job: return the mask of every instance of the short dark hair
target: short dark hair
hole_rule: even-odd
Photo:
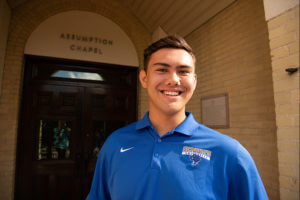
[[[147,71],[147,67],[149,63],[150,58],[153,53],[161,49],[166,48],[182,49],[188,52],[193,58],[193,59],[195,63],[196,59],[194,53],[193,54],[192,49],[183,38],[177,35],[172,35],[165,37],[153,43],[147,48],[144,51],[144,70]]]

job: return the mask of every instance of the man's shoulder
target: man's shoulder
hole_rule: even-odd
[[[228,135],[221,133],[218,131],[205,126],[199,123],[200,124],[196,134],[195,133],[196,138],[202,139],[205,138],[205,142],[213,149],[213,151],[217,153],[217,155],[227,156],[234,160],[238,163],[246,163],[253,162],[250,154],[244,146],[237,140]]]
[[[105,142],[106,143],[113,145],[113,144],[117,144],[121,142],[125,142],[137,136],[138,135],[137,124],[140,121],[136,121],[134,122],[133,122],[112,132],[108,137]]]
[[[199,126],[198,127],[195,131],[195,134],[193,134],[197,137],[203,137],[213,139],[217,141],[227,142],[232,143],[236,143],[237,141],[237,140],[228,135],[225,134],[220,132],[217,130],[210,128],[205,125],[202,124],[198,122]]]
[[[116,140],[114,139],[120,140],[120,137],[125,137],[129,135],[127,134],[132,134],[136,133],[136,123],[138,122],[133,122],[129,124],[114,131],[113,131],[107,139],[108,140]]]
[[[129,140],[128,139],[135,135],[136,131],[136,122],[132,122],[134,123],[129,124],[114,131],[108,136],[103,145],[101,149],[102,153],[107,154],[107,153],[111,153],[113,152],[112,149],[118,149],[121,144],[125,143]]]
[[[192,135],[194,139],[208,140],[211,142],[215,142],[224,143],[233,144],[237,143],[237,141],[229,136],[222,133],[203,124],[199,122],[193,117],[192,113],[188,112],[188,120],[186,120],[184,126],[184,130],[188,130],[189,135]]]
[[[239,147],[240,143],[235,139],[229,136],[218,131],[208,127],[198,122],[199,124],[198,128],[195,131],[193,135],[193,140],[201,142],[205,141],[205,146],[218,151],[222,151],[223,153],[232,154],[236,154],[237,150]]]

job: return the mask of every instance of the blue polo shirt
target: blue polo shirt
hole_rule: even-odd
[[[187,117],[178,127],[161,137],[151,124],[147,113],[142,120],[131,124],[112,133],[106,141],[99,154],[91,190],[86,200],[106,200],[110,199],[117,200],[178,200],[213,199],[222,200],[226,199],[235,200],[264,200],[268,199],[266,192],[253,160],[245,148],[242,147],[240,143],[233,139],[209,128],[195,121],[194,117],[191,113],[187,113]]]

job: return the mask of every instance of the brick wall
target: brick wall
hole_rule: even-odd
[[[13,199],[15,166],[16,154],[17,132],[19,109],[22,83],[21,79],[22,75],[23,55],[25,44],[32,31],[42,22],[49,17],[58,13],[70,10],[81,10],[94,12],[102,15],[112,20],[121,27],[133,42],[139,54],[139,59],[141,60],[143,50],[151,40],[151,35],[139,21],[127,10],[120,5],[117,1],[103,0],[94,1],[90,0],[34,0],[26,2],[15,8],[12,12],[12,16],[10,24],[5,63],[3,72],[2,93],[0,101],[0,137],[1,141],[0,150],[0,199],[8,200]],[[144,100],[139,103],[140,108],[145,107],[146,101]],[[144,92],[139,94],[143,95]],[[141,108],[139,114],[141,113]]]
[[[200,121],[201,115],[200,98],[203,97],[225,93],[229,94],[230,128],[226,129],[217,130],[236,139],[248,149],[254,159],[265,186],[270,199],[279,199],[278,163],[276,137],[276,125],[274,103],[272,77],[271,61],[268,38],[268,29],[264,14],[263,2],[260,0],[238,0],[220,13],[186,37],[187,41],[192,45],[197,57],[196,71],[198,76],[198,83],[196,91],[187,108],[194,113],[196,118]]]
[[[277,141],[278,149],[279,169],[280,199],[285,200],[294,200],[299,199],[299,101],[299,71],[290,75],[284,70],[287,68],[295,68],[299,67],[299,5],[294,8],[268,21],[269,36],[272,60],[273,81],[277,129]]]
[[[11,15],[11,11],[8,5],[6,0],[1,0],[3,1],[0,1],[0,39],[0,95],[1,97],[2,81],[2,74],[4,65],[4,61],[6,48],[6,44],[8,33],[8,28],[10,20]]]

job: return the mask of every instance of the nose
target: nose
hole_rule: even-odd
[[[176,86],[180,85],[180,78],[176,72],[173,72],[169,74],[167,81],[167,85],[170,86]]]

